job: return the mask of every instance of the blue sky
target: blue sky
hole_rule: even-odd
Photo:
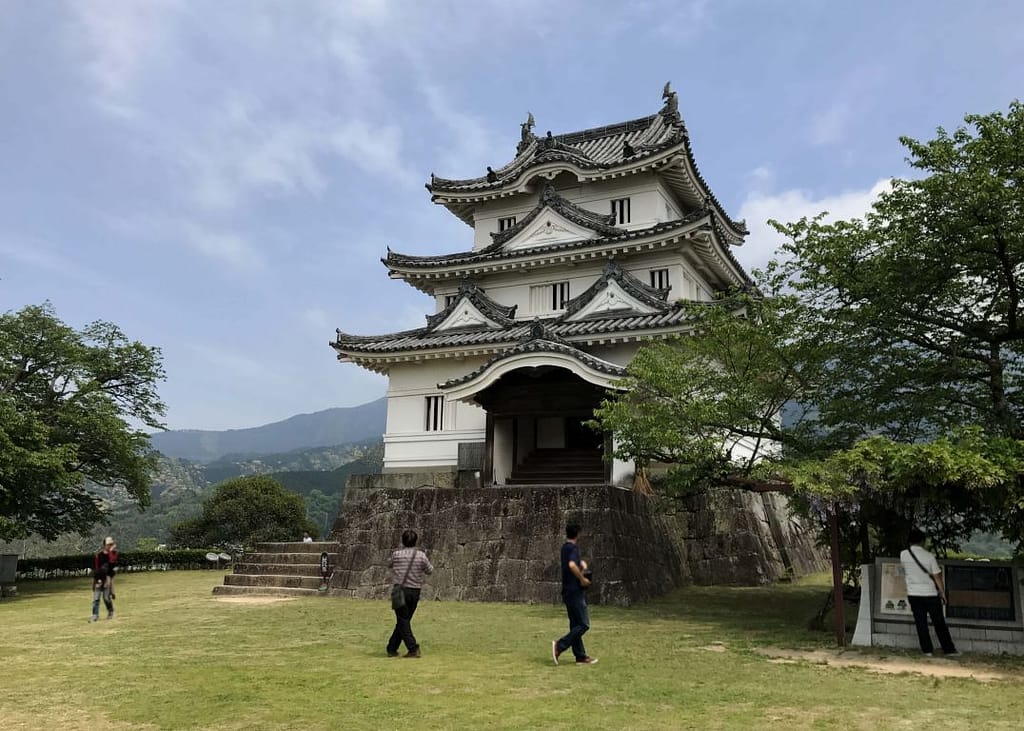
[[[843,3],[793,0],[604,2],[599,0],[268,2],[181,0],[69,1],[0,0],[0,312],[50,300],[63,320],[77,326],[99,318],[116,322],[131,337],[162,349],[168,379],[161,389],[169,427],[218,429],[259,425],[303,412],[364,403],[384,394],[384,378],[336,361],[328,344],[336,327],[366,335],[419,326],[432,303],[405,283],[389,280],[380,259],[388,246],[407,254],[449,253],[471,247],[471,229],[431,202],[423,186],[430,176],[471,177],[510,161],[528,110],[535,115],[538,133],[563,132],[644,116],[660,109],[662,85],[671,79],[703,174],[731,216],[747,219],[752,235],[736,256],[749,268],[763,264],[778,241],[763,226],[768,217],[790,220],[825,209],[842,216],[859,215],[888,178],[907,173],[898,135],[929,139],[938,125],[952,130],[966,114],[1004,110],[1024,93],[1024,3],[924,1]]]

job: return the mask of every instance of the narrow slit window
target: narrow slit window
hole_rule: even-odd
[[[498,227],[500,233],[516,225],[516,216],[511,216],[509,217],[503,217],[498,219]]]
[[[551,285],[552,291],[551,310],[563,310],[569,299],[569,282],[559,282]]]
[[[669,273],[668,269],[657,269],[649,271],[650,277],[650,283],[653,288],[660,289],[667,289],[669,286]]]
[[[443,430],[444,395],[435,395],[433,396],[427,396],[425,400],[425,431],[439,431]]]
[[[630,198],[624,198],[620,199],[615,199],[611,201],[611,211],[616,224],[623,224],[630,223],[631,219],[631,213]]]
[[[459,299],[459,294],[450,294],[445,296],[445,308],[450,306]]]

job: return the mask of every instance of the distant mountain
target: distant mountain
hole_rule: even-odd
[[[357,407],[333,408],[310,414],[297,415],[281,421],[258,427],[220,431],[192,430],[178,430],[154,433],[151,438],[152,446],[166,456],[206,463],[231,455],[236,461],[252,455],[276,454],[380,439],[385,430],[386,412],[386,398],[380,399]]]

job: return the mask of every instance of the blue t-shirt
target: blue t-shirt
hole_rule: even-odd
[[[567,594],[577,592],[581,592],[583,588],[575,574],[569,569],[569,562],[575,562],[582,570],[582,565],[578,546],[574,542],[566,541],[561,548],[560,560],[561,564],[562,582],[562,590],[563,594]]]

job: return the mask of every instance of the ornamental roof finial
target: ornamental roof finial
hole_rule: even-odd
[[[665,101],[665,105],[660,112],[663,116],[679,118],[678,101],[678,97],[677,93],[671,90],[670,81],[664,85],[662,97]]]
[[[524,149],[528,147],[531,142],[535,139],[535,135],[533,134],[532,130],[535,125],[535,121],[532,112],[528,112],[528,119],[523,123],[521,123],[521,140],[517,147],[517,155],[521,154]]]

